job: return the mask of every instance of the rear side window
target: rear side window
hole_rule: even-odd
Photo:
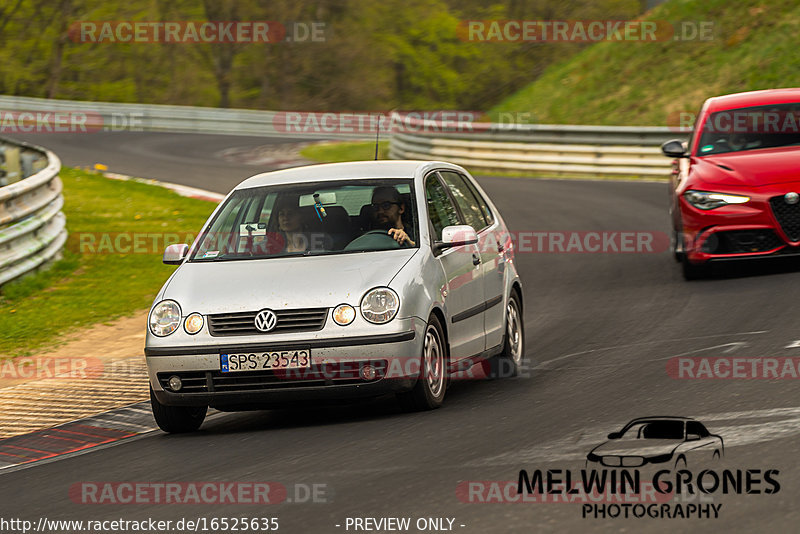
[[[687,422],[687,429],[686,427],[687,434],[695,434],[701,437],[705,437],[709,436],[709,433],[705,427],[701,423],[697,422]]]
[[[461,175],[454,172],[442,171],[440,173],[459,207],[465,219],[465,223],[474,228],[476,232],[485,228],[490,224],[487,220],[480,206],[480,202]]]
[[[444,187],[434,172],[426,178],[425,187],[427,205],[428,205],[429,218],[433,227],[436,239],[441,239],[442,229],[447,226],[457,225],[461,224],[458,213]]]

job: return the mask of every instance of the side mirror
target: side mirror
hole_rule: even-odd
[[[613,432],[609,434],[608,434],[607,438],[611,440],[615,440],[620,438],[621,437],[621,433],[619,432]]]
[[[696,441],[701,439],[701,436],[697,434],[687,434],[686,442],[687,441]]]
[[[167,247],[164,252],[162,260],[164,264],[171,265],[177,265],[181,264],[188,254],[189,248],[188,244],[174,244]]]
[[[668,157],[677,158],[683,158],[688,157],[687,150],[682,141],[678,140],[669,140],[661,145],[661,149],[664,155]]]
[[[434,246],[436,250],[441,250],[452,247],[472,244],[476,244],[478,240],[477,234],[471,226],[467,225],[454,225],[443,228],[441,241],[437,241]]]

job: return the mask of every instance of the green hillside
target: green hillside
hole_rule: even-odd
[[[621,42],[602,42],[591,46],[574,56],[547,69],[541,77],[495,107],[492,112],[532,112],[538,124],[667,125],[682,111],[696,112],[705,98],[716,95],[767,88],[800,86],[800,54],[798,50],[800,27],[800,4],[792,0],[671,0],[646,14],[643,19],[657,21],[713,21],[713,39],[705,41]]]

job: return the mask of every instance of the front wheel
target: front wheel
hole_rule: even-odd
[[[183,433],[192,432],[198,430],[204,421],[207,411],[207,406],[198,407],[176,406],[169,406],[161,404],[155,396],[151,386],[150,391],[151,408],[154,418],[160,429],[169,433]]]
[[[710,267],[708,263],[698,264],[692,263],[688,258],[686,254],[684,253],[681,260],[682,266],[682,271],[684,279],[688,281],[694,280],[698,280],[706,278],[710,275]]]
[[[502,353],[490,360],[489,378],[513,377],[518,376],[521,369],[524,353],[524,328],[519,299],[516,292],[512,291],[506,307],[506,330],[504,338],[504,345]]]
[[[406,411],[418,411],[436,409],[442,405],[447,387],[448,374],[447,365],[447,347],[445,343],[441,325],[436,316],[431,316],[426,327],[420,366],[420,372],[417,382],[412,390],[398,394],[398,399]]]

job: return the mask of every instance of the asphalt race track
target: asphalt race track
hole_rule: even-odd
[[[796,530],[800,471],[795,462],[800,444],[800,400],[796,381],[790,379],[676,379],[667,374],[668,363],[672,357],[722,357],[737,358],[800,357],[799,338],[800,266],[794,261],[718,269],[712,279],[687,283],[664,245],[651,253],[573,253],[518,251],[516,258],[524,284],[527,371],[520,378],[491,381],[462,381],[451,386],[443,409],[427,413],[403,414],[391,399],[361,405],[213,415],[195,435],[169,436],[157,431],[109,448],[0,474],[0,506],[19,518],[120,519],[223,517],[279,517],[281,532],[346,532],[347,517],[454,517],[453,529],[460,532],[683,531],[689,528],[735,532],[786,532]],[[588,452],[633,418],[652,415],[693,416],[725,440],[725,470],[778,470],[779,492],[737,495],[684,496],[685,501],[722,503],[718,518],[696,523],[683,519],[582,518],[581,504],[471,502],[456,490],[467,481],[516,481],[520,469],[582,469]],[[668,232],[666,184],[484,177],[478,180],[502,212],[511,230],[519,232]],[[267,167],[230,163],[220,157],[220,148],[267,144],[271,140],[222,136],[130,133],[113,136],[27,136],[57,153],[66,165],[89,165],[99,161],[115,170],[225,192],[236,182]],[[219,481],[274,481],[286,486],[293,501],[299,485],[324,484],[324,502],[287,502],[267,506],[219,505],[74,504],[67,493],[72,485],[81,481],[112,482]]]

